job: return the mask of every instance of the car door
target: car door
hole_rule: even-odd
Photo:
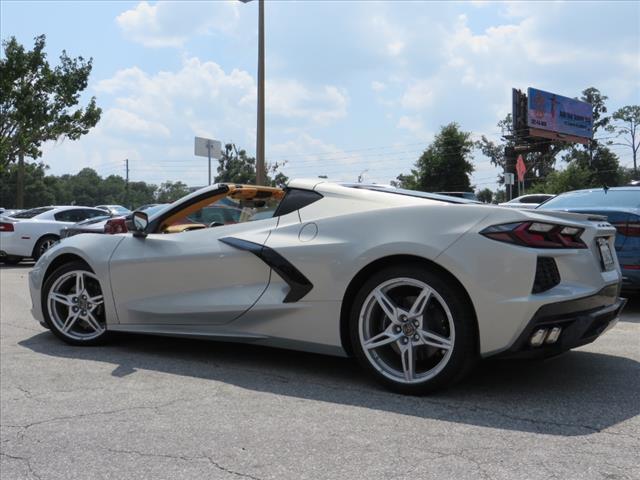
[[[111,284],[120,324],[203,325],[219,325],[228,323],[241,316],[256,302],[268,286],[271,268],[250,251],[234,247],[219,240],[231,238],[247,241],[257,246],[263,245],[277,224],[277,218],[269,218],[255,221],[217,226],[179,233],[152,233],[143,238],[127,235],[117,247],[110,261]]]

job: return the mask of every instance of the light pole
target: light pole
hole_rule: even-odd
[[[258,0],[259,6],[259,23],[258,56],[257,113],[257,127],[256,150],[256,185],[264,185],[265,181],[265,104],[264,39],[264,0]],[[245,4],[253,0],[239,0]]]

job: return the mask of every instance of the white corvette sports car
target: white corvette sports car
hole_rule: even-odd
[[[618,297],[622,277],[613,246],[615,229],[601,217],[559,212],[526,211],[483,205],[461,199],[382,187],[293,180],[285,189],[228,184],[208,186],[149,216],[136,211],[129,223],[129,233],[113,235],[83,234],[67,238],[44,253],[29,275],[34,317],[69,344],[98,344],[112,331],[198,337],[245,342],[338,355],[354,355],[371,374],[392,389],[406,393],[422,393],[448,385],[468,372],[478,358],[491,356],[554,355],[592,341],[615,324],[625,301]],[[215,218],[223,219],[194,230],[171,234],[172,226]]]

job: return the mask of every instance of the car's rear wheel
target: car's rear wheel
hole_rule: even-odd
[[[39,239],[34,248],[33,253],[33,257],[36,262],[49,248],[50,248],[60,240],[59,236],[53,235],[46,235]]]
[[[380,382],[395,391],[407,394],[422,394],[447,386],[460,379],[474,365],[476,358],[476,334],[475,319],[471,308],[458,287],[438,274],[416,266],[403,265],[385,269],[373,275],[366,281],[357,295],[351,311],[350,326],[351,339],[355,354],[362,365]]]
[[[52,273],[45,283],[42,292],[42,308],[46,324],[54,334],[67,343],[74,345],[91,345],[98,344],[105,340],[107,334],[104,305],[104,299],[100,283],[96,275],[83,262],[70,262],[60,267]]]

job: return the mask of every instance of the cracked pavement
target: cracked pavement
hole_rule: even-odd
[[[400,396],[383,390],[366,378],[353,360],[235,344],[121,334],[102,347],[71,347],[60,342],[31,318],[27,281],[29,266],[0,267],[0,478],[5,479],[256,479],[549,479],[640,479],[640,298],[631,302],[618,325],[594,343],[545,362],[484,362],[467,380],[447,391],[421,398]]]

